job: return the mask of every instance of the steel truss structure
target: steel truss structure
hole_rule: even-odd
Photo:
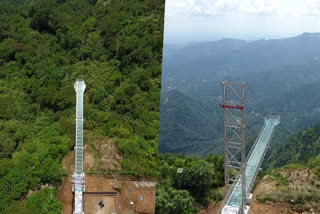
[[[220,106],[223,110],[224,147],[225,175],[225,198],[226,199],[224,206],[227,203],[233,206],[225,206],[221,213],[229,213],[228,210],[232,213],[237,213],[241,214],[245,212],[246,206],[246,168],[245,145],[246,140],[245,135],[246,126],[245,119],[245,90],[246,82],[233,82],[225,81],[221,83],[223,91],[222,103]],[[238,193],[236,196],[237,200],[232,200],[231,195],[232,191]]]
[[[75,149],[75,172],[72,177],[72,190],[75,194],[74,195],[74,210],[73,214],[84,214],[83,209],[83,193],[85,190],[85,175],[83,172],[83,116],[83,102],[84,92],[86,88],[86,85],[83,79],[77,79],[74,85],[74,88],[76,92],[76,141],[74,149]]]

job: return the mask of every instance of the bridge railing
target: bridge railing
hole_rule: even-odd
[[[264,131],[266,124],[266,120],[259,134],[251,148],[249,153],[248,154],[247,156],[246,154],[246,163],[247,163],[256,146],[261,136]]]
[[[275,124],[274,123],[274,127],[272,129],[272,131],[269,138],[268,139],[267,145],[263,152],[256,169],[247,189],[247,193],[249,193],[251,190],[253,186],[255,180],[260,168],[265,156],[271,140],[273,136],[275,128],[275,126],[279,124],[280,122],[280,117],[278,116],[272,116],[268,118],[265,118],[265,123],[261,131],[260,132],[258,137],[255,142],[253,147],[252,147],[250,152],[246,161],[248,162],[248,161],[251,156],[251,155],[260,139],[260,137],[265,130],[267,123],[270,119],[277,119],[279,123]]]

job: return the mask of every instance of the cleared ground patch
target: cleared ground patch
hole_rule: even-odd
[[[88,193],[87,191],[84,196],[84,209],[86,214],[114,214],[119,213],[118,208],[118,196],[117,192],[104,192],[92,193],[94,192]]]
[[[294,165],[275,170],[269,175],[265,176],[258,184],[254,191],[254,199],[251,208],[251,213],[256,214],[264,213],[268,214],[287,213],[320,213],[320,209],[319,205],[320,197],[319,183],[316,178],[316,177],[310,169],[299,166],[294,166]]]
[[[107,213],[110,214],[116,210],[118,205],[118,214],[132,214],[136,213],[151,214],[155,212],[155,204],[156,182],[151,180],[132,180],[129,176],[120,174],[87,174],[86,172],[98,170],[100,171],[112,172],[121,170],[121,162],[122,158],[110,139],[104,138],[97,139],[88,140],[89,142],[85,145],[84,154],[84,168],[86,174],[85,181],[86,191],[84,195],[84,208],[86,214],[103,214]],[[72,214],[74,199],[72,191],[71,179],[74,172],[74,151],[71,151],[62,162],[63,167],[68,174],[67,179],[63,179],[62,183],[59,189],[58,198],[63,202],[63,214]],[[112,192],[117,193],[117,197],[104,194],[106,192]],[[99,203],[103,199],[105,206],[101,209]]]

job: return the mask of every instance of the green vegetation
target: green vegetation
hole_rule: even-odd
[[[17,201],[13,202],[3,213],[4,214],[10,214],[14,213],[29,214],[37,213],[38,214],[60,214],[62,211],[62,203],[58,200],[56,196],[57,196],[58,189],[52,189],[46,188],[32,194],[25,202]]]
[[[156,213],[163,214],[167,213],[168,214],[190,214],[196,212],[196,209],[193,204],[194,200],[190,195],[188,191],[186,190],[177,190],[171,187],[169,187],[163,188],[159,186],[157,187],[156,198]]]
[[[277,168],[288,164],[301,163],[306,163],[310,159],[320,154],[320,124],[317,124],[303,131],[297,133],[292,136],[286,141],[274,149],[271,153],[270,157],[268,158],[269,162],[269,167]]]
[[[0,212],[11,213],[19,207],[30,209],[28,203],[17,202],[30,188],[34,190],[37,184],[60,181],[64,173],[61,164],[63,158],[74,145],[75,92],[72,86],[77,78],[84,79],[87,85],[84,102],[85,134],[96,137],[107,136],[113,139],[123,156],[122,168],[138,176],[152,176],[155,172],[157,149],[162,49],[164,0],[105,1],[79,0],[56,1],[52,0],[38,0],[36,1],[0,1],[0,154]],[[45,207],[35,207],[39,212],[32,213],[58,213],[62,206],[57,203],[47,201]],[[34,206],[46,198],[32,196],[28,200]]]
[[[320,179],[320,155],[319,155],[315,157],[310,159],[307,163],[307,166],[312,169],[313,173]]]
[[[257,200],[262,203],[269,201],[277,203],[284,203],[289,205],[290,209],[291,209],[296,212],[310,211],[310,207],[311,208],[317,207],[317,203],[319,203],[320,201],[320,190],[318,189],[308,189],[308,191],[292,191],[285,189],[287,190],[278,190],[271,193],[260,196],[257,197]]]
[[[167,154],[158,154],[158,167],[159,171],[156,204],[156,213],[160,214],[171,213],[195,213],[197,209],[194,202],[198,203],[206,208],[211,200],[219,201],[223,198],[219,190],[224,184],[224,178],[223,157],[215,155],[209,155],[207,158],[186,156],[182,154],[177,155]],[[182,174],[177,172],[178,168],[183,168]]]
[[[165,95],[165,99],[162,99],[160,113],[161,115],[159,131],[159,152],[164,153],[169,152],[174,154],[181,153],[192,155],[208,155],[208,147],[215,147],[214,153],[222,153],[221,148],[217,148],[217,143],[213,143],[215,137],[220,134],[221,128],[220,120],[222,119],[222,114],[213,107],[219,104],[210,100],[206,102],[203,102],[193,99],[178,91],[172,90]],[[221,143],[222,139],[217,140]]]

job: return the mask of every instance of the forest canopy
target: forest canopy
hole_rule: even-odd
[[[24,207],[14,203],[30,189],[34,189],[38,183],[59,182],[64,172],[60,162],[74,145],[75,93],[73,86],[76,79],[84,79],[87,86],[84,103],[85,134],[98,137],[105,136],[113,139],[123,156],[122,168],[139,176],[153,175],[155,170],[157,149],[160,93],[164,5],[164,0],[97,1],[93,0],[38,0],[34,1],[13,0],[0,2],[0,213],[11,204],[10,211]]]

